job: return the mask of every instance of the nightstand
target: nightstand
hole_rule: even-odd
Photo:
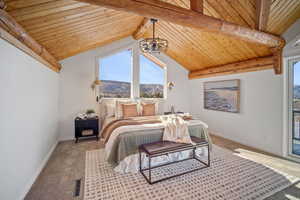
[[[97,140],[99,140],[99,136],[98,138],[99,132],[99,121],[98,117],[96,118],[89,118],[83,119],[79,118],[75,118],[75,143],[77,143],[79,138],[84,137],[96,137]]]

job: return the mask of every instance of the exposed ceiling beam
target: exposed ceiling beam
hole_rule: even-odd
[[[6,8],[6,4],[5,4],[4,0],[0,0],[0,9],[5,9]]]
[[[149,20],[151,19],[146,18],[145,17],[140,25],[139,25],[137,29],[133,34],[133,38],[137,40],[138,40],[143,37],[143,36],[152,25],[151,21]]]
[[[262,57],[234,63],[213,67],[192,71],[189,74],[189,79],[204,78],[208,77],[225,75],[239,73],[254,71],[262,70],[266,69],[270,69],[274,67],[274,56],[268,56],[266,57]]]
[[[7,12],[2,9],[0,9],[0,27],[6,31],[29,48],[34,52],[53,66],[53,69],[58,72],[61,68],[61,66],[53,56],[43,47],[34,40],[13,18]]]
[[[267,27],[268,20],[270,11],[271,1],[272,0],[256,0],[256,29],[260,30],[261,31],[266,31]]]
[[[268,21],[270,12],[271,2],[272,4],[271,0],[257,0],[255,1],[256,5],[256,21],[255,28],[259,30],[260,31],[266,31],[267,29]],[[282,59],[282,48],[275,47],[270,49],[273,54],[274,62],[274,68],[275,74],[281,74],[282,72],[282,64],[283,66]]]
[[[273,51],[274,64],[274,68],[275,74],[281,74],[282,72],[283,65],[282,54],[282,49],[271,49],[272,53]]]
[[[271,0],[257,0],[255,1],[256,5],[256,21],[255,28],[261,31],[266,31],[267,29],[268,21],[270,12],[271,2],[272,4]],[[273,54],[274,62],[274,68],[275,74],[281,74],[282,72],[282,64],[283,66],[282,59],[282,48],[275,47],[270,49]]]
[[[201,13],[203,13],[204,6],[203,5],[203,0],[190,0],[190,6],[191,10]]]
[[[200,29],[206,31],[218,33],[229,36],[246,41],[264,45],[271,47],[278,47],[282,48],[285,44],[285,41],[280,37],[274,35],[249,28],[232,23],[221,20],[213,17],[204,15],[198,12],[173,5],[173,4],[166,3],[159,0],[76,0],[79,1],[84,2],[105,7],[117,10],[129,12],[149,18],[155,18],[182,25]]]

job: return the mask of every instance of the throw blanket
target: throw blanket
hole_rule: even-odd
[[[194,144],[191,139],[188,129],[188,127],[187,123],[181,116],[175,115],[170,115],[166,117],[161,117],[162,123],[163,123],[165,127],[164,131],[163,138],[164,141],[168,141],[182,143],[189,143]]]
[[[124,119],[115,120],[111,122],[105,127],[103,129],[101,133],[101,136],[104,140],[105,144],[107,143],[110,137],[114,130],[118,128],[123,126],[140,125],[149,124],[162,123],[161,117],[159,116],[147,116],[145,117],[135,117]],[[189,120],[192,118],[188,116],[187,117],[183,116],[183,119],[185,120]]]
[[[111,122],[105,127],[104,127],[102,131],[101,136],[104,140],[105,144],[106,144],[110,137],[113,131],[118,128],[124,126],[135,125],[152,124],[157,123],[161,123],[159,116],[149,116],[147,117],[131,117],[133,118],[115,120]]]

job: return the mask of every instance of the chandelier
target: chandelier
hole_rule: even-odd
[[[166,50],[168,47],[168,41],[164,39],[158,38],[160,37],[155,37],[155,23],[159,20],[155,19],[151,19],[151,21],[153,25],[153,37],[151,38],[147,38],[139,42],[139,44],[140,48],[143,53],[159,53]]]

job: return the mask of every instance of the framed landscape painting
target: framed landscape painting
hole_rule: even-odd
[[[240,80],[236,79],[234,80],[227,80],[221,81],[205,82],[204,85],[204,108],[207,109],[220,111],[236,113],[239,113],[240,109]]]

